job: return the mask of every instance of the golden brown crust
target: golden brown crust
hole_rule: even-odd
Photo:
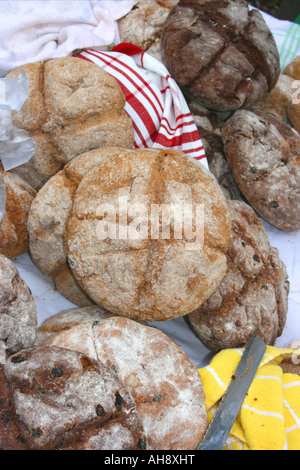
[[[293,126],[298,132],[300,135],[300,103],[291,103],[287,111],[288,117]]]
[[[116,80],[96,64],[74,57],[51,59],[31,64],[25,64],[22,68],[29,80],[29,96],[20,111],[13,114],[13,120],[15,125],[26,130],[36,142],[37,149],[30,161],[12,170],[20,175],[36,189],[40,189],[50,177],[58,172],[69,161],[80,154],[93,148],[113,145],[132,149],[134,138],[132,121],[124,110],[125,102],[125,97]],[[17,77],[20,71],[21,66],[7,74],[8,77]]]

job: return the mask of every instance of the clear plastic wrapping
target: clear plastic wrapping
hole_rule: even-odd
[[[0,160],[5,171],[10,170],[26,162],[31,158],[35,151],[36,147],[35,141],[29,136],[27,132],[22,129],[17,128],[13,123],[13,111],[19,111],[23,105],[28,96],[29,90],[29,82],[22,69],[18,78],[0,78]],[[0,223],[5,215],[6,197],[6,191],[4,178],[0,172]]]
[[[31,158],[35,151],[36,147],[35,141],[29,136],[27,132],[22,129],[17,128],[13,123],[12,117],[13,111],[19,111],[22,107],[28,96],[29,90],[29,83],[25,74],[22,70],[18,78],[4,78],[0,79],[0,158],[5,171],[9,170],[26,162]]]

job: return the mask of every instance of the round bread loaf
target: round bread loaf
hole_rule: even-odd
[[[95,362],[79,352],[56,347],[47,347],[39,346],[21,351],[10,357],[4,365],[0,367],[0,392],[2,408],[2,419],[0,429],[0,449],[6,450],[137,450],[146,448],[145,434],[133,400],[124,384],[104,365],[99,362]]]
[[[280,73],[280,64],[278,51],[273,37],[261,14],[258,10],[248,10],[248,3],[243,0],[223,0],[216,2],[212,0],[180,0],[178,4],[172,9],[163,27],[161,39],[163,60],[170,73],[177,82],[186,96],[208,108],[220,111],[233,110],[242,107],[249,107],[262,100],[275,85]]]
[[[33,298],[27,285],[21,278],[13,262],[0,254],[0,341],[3,341],[7,353],[12,354],[22,349],[33,346],[36,337],[37,319],[37,309]]]
[[[172,339],[156,328],[123,317],[104,315],[100,309],[98,318],[89,316],[89,308],[83,309],[76,309],[59,314],[46,321],[41,327],[41,337],[37,331],[38,340],[45,339],[48,346],[57,346],[79,351],[89,357],[106,365],[113,370],[127,387],[135,401],[137,409],[143,422],[148,448],[156,450],[174,450],[197,449],[207,427],[207,420],[204,391],[198,371],[185,354],[175,343]],[[51,329],[52,337],[47,341],[45,337],[45,331]]]
[[[47,180],[61,169],[68,161],[90,149],[114,145],[132,149],[134,138],[132,122],[124,110],[125,98],[116,80],[100,67],[82,59],[73,57],[64,57],[25,65],[10,72],[7,76],[13,78],[18,77],[21,67],[29,80],[29,96],[20,111],[13,113],[13,122],[19,128],[25,129],[36,142],[36,151],[30,161],[12,170],[22,176],[35,190],[40,189]]]
[[[223,127],[223,138],[225,154],[232,170],[234,178],[240,190],[254,209],[267,221],[279,229],[287,231],[300,229],[300,214],[299,210],[300,202],[300,135],[290,126],[285,125],[269,114],[258,111],[244,110],[236,110],[232,117],[227,120]]]
[[[181,152],[155,149],[141,149],[126,153],[126,158],[111,157],[86,174],[77,188],[71,214],[66,227],[65,238],[69,264],[83,290],[99,305],[112,313],[136,319],[157,321],[166,320],[189,313],[199,306],[218,285],[226,271],[226,251],[230,233],[230,220],[225,199],[214,177],[202,165],[198,165]],[[193,209],[193,214],[186,209]]]
[[[0,253],[8,258],[12,258],[20,255],[28,250],[27,219],[30,206],[36,194],[35,190],[23,179],[19,176],[10,171],[5,172],[2,168],[0,163],[0,172],[2,175],[4,180],[6,193],[6,200],[5,213],[3,218],[0,222]]]
[[[67,259],[65,248],[65,228],[73,202],[73,198],[79,183],[84,175],[98,164],[113,155],[117,155],[120,159],[125,158],[126,150],[119,148],[106,148],[94,149],[75,158],[59,172],[48,180],[38,193],[29,211],[27,227],[28,231],[30,253],[34,262],[41,271],[53,280],[58,291],[74,304],[80,306],[90,305],[94,303],[79,285],[70,268]]]
[[[285,266],[279,256],[278,250],[270,245],[269,239],[261,221],[250,206],[243,201],[227,201],[232,221],[232,229],[227,254],[227,271],[222,281],[213,294],[203,303],[199,309],[187,316],[187,320],[196,334],[209,349],[216,351],[227,348],[243,347],[253,334],[260,336],[266,344],[272,345],[282,333],[286,321],[288,306],[289,282]]]

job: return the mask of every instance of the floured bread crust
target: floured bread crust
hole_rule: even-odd
[[[0,224],[0,253],[8,258],[12,258],[22,254],[28,250],[27,219],[30,206],[36,194],[36,192],[24,179],[10,171],[5,172],[0,164],[0,171],[3,177],[6,189],[6,201],[5,214]]]
[[[62,169],[64,165],[75,157],[93,148],[115,145],[126,148],[132,148],[134,139],[132,121],[124,110],[125,98],[116,80],[100,67],[82,59],[73,57],[64,57],[25,65],[10,72],[6,77],[17,78],[22,68],[29,80],[29,96],[20,111],[13,114],[13,122],[17,127],[25,129],[36,142],[36,151],[30,161],[12,170],[25,179],[36,190],[40,189],[48,179]]]
[[[300,80],[300,55],[299,55],[291,62],[285,67],[284,72],[284,73],[297,80]]]
[[[5,365],[0,367],[0,392],[3,417],[0,429],[0,449],[5,450],[137,450],[146,448],[145,434],[133,400],[124,384],[104,365],[99,362],[96,363],[81,353],[57,347],[46,347],[40,346],[20,351],[9,358]]]
[[[22,279],[12,261],[0,254],[0,340],[4,342],[4,346],[7,354],[12,354],[22,349],[31,347],[35,343],[37,324],[37,309],[33,298],[28,287]]]
[[[115,314],[143,320],[165,320],[186,314],[198,307],[218,285],[226,271],[226,251],[230,233],[230,220],[225,199],[215,179],[203,166],[199,167],[181,152],[168,150],[140,149],[126,154],[126,158],[112,157],[87,173],[77,188],[71,215],[67,224],[65,237],[69,264],[78,281],[84,290],[98,305]],[[174,235],[175,220],[171,212],[169,228],[171,233],[163,236],[152,232],[152,212],[163,204],[169,205],[179,203],[182,213],[185,204],[198,205],[204,209],[204,225],[200,221],[194,224],[195,231],[201,232],[203,226],[204,242],[195,239],[195,232],[191,234],[190,241],[183,230],[177,239]],[[105,215],[99,212],[107,206],[115,211],[116,219],[109,225],[112,232],[100,233],[107,223]],[[120,196],[125,198],[128,210],[127,221],[123,217],[123,200]],[[124,226],[127,233],[123,237]],[[118,232],[112,233],[117,226]]]
[[[80,351],[90,357],[107,365],[127,386],[135,402],[143,423],[149,448],[157,450],[171,450],[196,449],[206,430],[207,424],[207,418],[204,404],[205,398],[200,376],[195,367],[189,360],[185,354],[172,340],[159,330],[139,323],[127,318],[100,314],[98,319],[90,319],[88,311],[85,319],[86,309],[73,309],[73,326],[72,323],[72,311],[55,316],[45,322],[37,333],[38,341],[43,340],[50,346],[54,345]],[[45,329],[52,332],[51,338],[47,340],[45,336]]]
[[[227,201],[232,221],[232,229],[227,254],[227,271],[222,281],[215,291],[198,310],[187,316],[187,320],[196,334],[209,349],[216,351],[227,348],[243,347],[253,334],[260,336],[266,344],[272,345],[282,333],[285,325],[288,309],[289,282],[285,266],[279,256],[278,250],[270,245],[269,239],[262,224],[251,207],[242,201]]]
[[[296,374],[300,375],[300,355],[296,354],[292,354],[288,356],[280,363],[281,368],[282,368],[284,373],[289,373]],[[287,347],[296,350],[300,350],[300,340],[295,340]]]

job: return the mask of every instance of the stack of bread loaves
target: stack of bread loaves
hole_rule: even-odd
[[[125,110],[125,98],[117,81],[96,65],[74,57],[47,60],[22,67],[29,79],[29,96],[22,109],[13,116],[15,125],[26,130],[36,142],[37,151],[28,163],[3,174],[7,192],[6,214],[0,225],[0,339],[6,358],[0,366],[0,449],[63,449],[153,450],[197,449],[207,427],[204,389],[197,369],[180,347],[164,333],[149,323],[184,318],[197,337],[212,351],[245,345],[253,333],[272,346],[285,327],[288,308],[289,282],[285,266],[276,248],[272,247],[259,215],[279,229],[286,231],[299,229],[300,135],[290,80],[298,79],[299,62],[292,63],[280,76],[279,55],[272,35],[258,10],[249,10],[245,0],[140,0],[119,23],[121,40],[135,43],[162,60],[186,96],[204,143],[210,170],[177,149],[133,148],[133,125]],[[54,315],[38,327],[35,301],[9,259],[27,250],[38,269],[52,280],[57,290],[77,307]],[[8,76],[19,76],[16,68]]]
[[[250,11],[245,0],[221,0],[217,5],[211,0],[179,0],[172,2],[158,2],[161,13],[167,15],[162,27],[157,27],[156,32],[145,29],[139,38],[140,46],[145,47],[148,53],[157,56],[155,44],[160,44],[161,58],[187,98],[204,145],[209,166],[225,196],[232,221],[231,233],[227,253],[227,271],[222,281],[212,295],[193,312],[185,317],[189,324],[208,348],[215,350],[223,348],[240,346],[246,343],[251,333],[258,333],[270,345],[282,334],[286,319],[289,283],[285,267],[276,249],[270,246],[268,236],[257,214],[279,229],[287,231],[300,229],[299,194],[300,173],[299,169],[300,137],[290,115],[295,92],[293,88],[296,77],[298,60],[287,67],[284,74],[280,74],[280,60],[275,41],[260,12],[254,9]],[[132,22],[134,18],[142,19],[154,3],[140,0],[135,7],[121,22],[120,33],[122,39],[130,42],[133,33]]]

